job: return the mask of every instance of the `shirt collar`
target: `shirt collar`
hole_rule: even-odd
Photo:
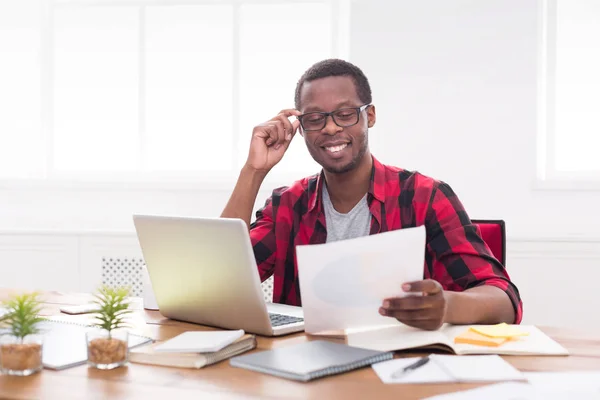
[[[368,193],[372,195],[376,199],[381,202],[385,202],[385,167],[372,155],[373,164],[371,174],[371,178]],[[309,180],[308,190],[309,200],[309,207],[308,211],[311,212],[316,208],[321,211],[322,203],[322,187],[325,181],[324,173],[322,169],[320,173]]]

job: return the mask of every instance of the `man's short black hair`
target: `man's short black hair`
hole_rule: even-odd
[[[295,96],[295,105],[296,109],[300,109],[300,95],[303,84],[314,80],[331,76],[348,76],[352,78],[355,84],[358,97],[364,104],[368,104],[372,102],[372,97],[370,85],[367,78],[360,68],[349,62],[339,59],[326,59],[315,64],[306,71],[299,80],[296,87]]]

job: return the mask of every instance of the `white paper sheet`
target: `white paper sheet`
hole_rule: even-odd
[[[378,363],[372,365],[372,367],[382,382],[387,384],[398,383],[409,384],[454,382],[454,378],[446,373],[437,363],[431,362],[417,369],[398,377],[392,377],[393,373],[417,361],[420,357],[405,358],[395,359]]]
[[[216,352],[229,345],[244,335],[244,330],[229,330],[227,331],[188,331],[168,340],[153,349],[157,352],[195,352],[199,353]]]
[[[531,385],[524,383],[511,382],[507,383],[501,383],[489,385],[473,389],[434,396],[426,398],[425,400],[504,400],[538,400],[533,388]]]
[[[567,396],[576,396],[570,398],[585,399],[600,399],[600,364],[597,371],[580,371],[558,372],[533,372],[525,373],[526,378],[535,388],[537,392],[544,393],[561,393],[565,394],[565,399]]]
[[[407,295],[400,289],[403,282],[423,280],[426,233],[424,226],[408,228],[347,240],[323,244],[298,246],[296,251],[301,294],[303,306],[306,332],[311,334],[327,332],[337,333],[383,326],[401,324],[394,319],[379,315],[378,310],[385,298]]]
[[[600,399],[600,370],[598,371],[564,372],[537,372],[523,373],[530,383],[503,383],[490,385],[474,389],[430,397],[425,400],[477,400],[481,399],[492,400],[555,400],[574,399],[593,400]]]
[[[466,356],[444,355],[435,354],[431,356],[437,365],[442,366],[445,371],[453,376],[457,382],[491,382],[496,381],[525,380],[523,373],[518,370],[498,355],[478,355]]]
[[[395,377],[391,376],[395,372],[418,360],[418,358],[412,358],[396,359],[375,364],[372,367],[384,383],[411,383],[470,382],[490,382],[516,380],[525,380],[525,375],[497,355],[469,356],[441,355],[432,354],[428,363],[406,374]]]

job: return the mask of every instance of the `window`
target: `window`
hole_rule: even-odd
[[[310,64],[328,57],[346,57],[344,47],[349,5],[347,0],[248,1],[244,0],[129,1],[47,0],[37,14],[32,12],[34,0],[0,2],[0,88],[0,109],[9,111],[0,115],[0,178],[23,179],[159,180],[166,177],[198,180],[201,176],[234,177],[245,160],[253,126],[270,118],[283,108],[293,107],[294,90],[298,78]],[[283,176],[317,172],[317,167],[298,136],[274,173]]]
[[[600,56],[600,2],[592,0],[543,0],[543,25],[541,97],[542,111],[540,121],[542,132],[540,167],[542,179],[571,181],[576,180],[598,180],[600,176],[600,157],[598,153],[600,145]]]

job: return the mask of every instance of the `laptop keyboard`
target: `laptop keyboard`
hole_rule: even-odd
[[[303,318],[294,317],[292,316],[273,313],[269,313],[270,320],[273,327],[281,326],[303,321]]]

